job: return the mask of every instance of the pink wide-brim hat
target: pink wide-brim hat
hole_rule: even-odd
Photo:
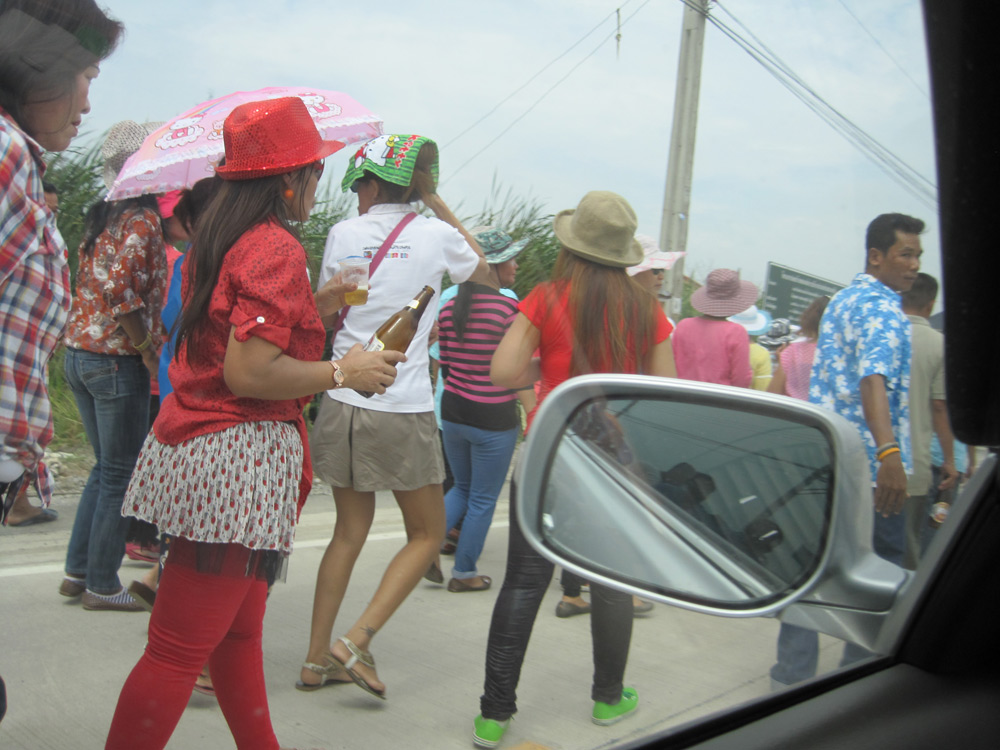
[[[698,311],[706,315],[717,317],[728,317],[741,312],[756,302],[760,292],[752,282],[741,281],[739,272],[729,269],[715,269],[709,273],[705,284],[691,295],[691,305]]]

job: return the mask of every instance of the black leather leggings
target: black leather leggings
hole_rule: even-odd
[[[578,576],[567,569],[563,569],[561,573],[560,582],[562,589],[563,596],[570,598],[576,598],[581,596],[581,590],[584,579]]]
[[[554,565],[543,558],[528,544],[518,525],[515,506],[516,486],[512,481],[510,491],[510,519],[507,564],[505,578],[494,608],[488,640],[484,692],[481,698],[481,711],[484,718],[503,721],[516,712],[516,690],[527,646],[538,610],[552,576]],[[592,700],[613,704],[620,702],[633,624],[633,608],[631,595],[591,582],[591,622],[594,674],[591,695]]]

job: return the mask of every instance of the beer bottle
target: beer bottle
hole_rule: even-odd
[[[395,313],[384,323],[377,330],[364,347],[364,351],[381,351],[386,349],[405,353],[407,348],[416,332],[421,318],[435,292],[433,288],[425,285],[418,295],[399,311]],[[375,394],[371,392],[358,391],[362,396],[369,397]]]

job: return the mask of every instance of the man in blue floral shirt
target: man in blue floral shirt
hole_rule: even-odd
[[[832,298],[823,316],[811,377],[809,400],[841,415],[855,425],[866,446],[870,463],[875,519],[873,543],[875,553],[892,562],[901,565],[904,545],[904,518],[901,513],[907,496],[907,473],[912,471],[908,406],[911,350],[911,324],[902,310],[900,294],[910,289],[919,271],[922,251],[919,236],[924,230],[924,221],[901,214],[881,214],[869,224],[866,237],[866,269]],[[819,641],[815,632],[783,623],[778,642],[778,663],[770,670],[774,686],[788,685],[815,675]],[[869,654],[851,644],[846,644],[843,663],[848,663]]]

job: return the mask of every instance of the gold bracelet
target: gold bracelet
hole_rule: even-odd
[[[151,332],[147,331],[146,338],[139,344],[133,346],[138,352],[142,353],[152,345],[152,336]]]

